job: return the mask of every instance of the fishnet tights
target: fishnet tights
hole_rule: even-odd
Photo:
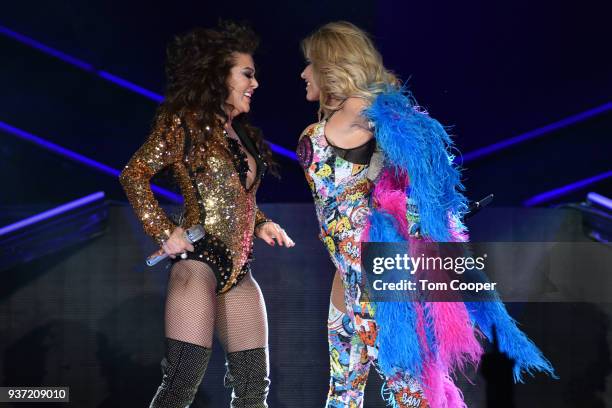
[[[207,264],[193,260],[182,260],[175,263],[171,271],[167,294],[165,319],[166,337],[211,348],[215,331],[226,353],[267,347],[268,341],[267,318],[264,300],[259,286],[249,273],[241,280],[239,284],[227,292],[217,296],[215,290],[217,282],[213,271]]]

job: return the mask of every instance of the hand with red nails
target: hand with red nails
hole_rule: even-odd
[[[265,241],[269,246],[274,246],[276,242],[280,246],[284,246],[288,248],[295,246],[295,242],[288,236],[284,229],[277,224],[273,222],[269,221],[264,223],[260,225],[256,228],[255,235]]]

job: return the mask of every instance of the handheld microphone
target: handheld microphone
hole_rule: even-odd
[[[477,213],[484,207],[491,203],[494,197],[494,194],[490,194],[485,197],[479,201],[475,201],[469,204],[468,210],[465,215],[464,218],[465,219],[469,218]]]
[[[184,238],[191,244],[193,244],[201,239],[205,236],[205,231],[202,225],[198,224],[188,229],[184,232]],[[153,255],[145,260],[148,266],[153,266],[169,256],[164,253],[160,255]]]

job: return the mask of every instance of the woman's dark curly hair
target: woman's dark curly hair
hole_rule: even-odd
[[[228,119],[224,108],[229,92],[226,81],[235,63],[233,53],[242,53],[253,55],[259,43],[259,38],[249,26],[229,21],[220,21],[215,29],[196,28],[182,35],[176,36],[167,48],[166,74],[167,80],[165,99],[159,109],[170,116],[175,115],[182,116],[188,112],[198,112],[201,128],[218,123],[217,117]],[[249,136],[256,144],[274,174],[276,165],[272,159],[272,154],[259,129],[249,124],[246,115],[242,114],[233,120],[243,126]]]

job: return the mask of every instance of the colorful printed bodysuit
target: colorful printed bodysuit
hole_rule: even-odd
[[[359,408],[363,406],[364,389],[371,364],[382,374],[377,365],[377,351],[375,344],[377,329],[373,305],[368,300],[367,293],[363,292],[363,279],[360,262],[360,241],[365,225],[373,184],[368,178],[369,163],[375,147],[374,139],[363,145],[353,149],[340,149],[329,143],[324,133],[326,119],[308,127],[300,138],[297,153],[313,195],[320,227],[320,238],[328,250],[335,266],[342,279],[347,313],[342,313],[330,303],[330,313],[328,321],[328,335],[330,358],[330,386],[326,408]],[[385,396],[390,406],[424,408],[428,406],[418,383],[407,373],[399,372],[391,378],[385,378]]]

